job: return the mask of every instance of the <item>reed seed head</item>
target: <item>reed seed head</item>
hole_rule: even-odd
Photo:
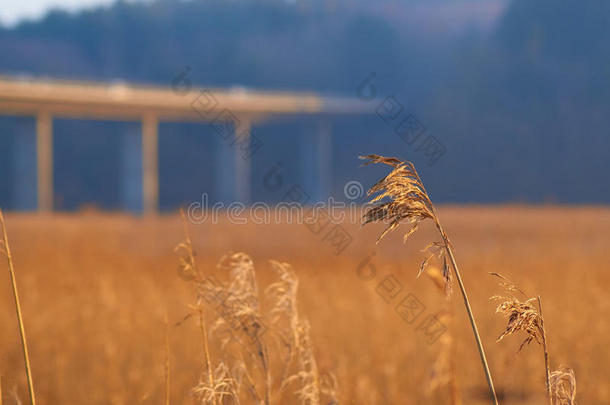
[[[560,366],[560,370],[553,371],[550,375],[550,383],[552,400],[554,405],[575,405],[576,389],[576,381],[574,371],[566,366]]]
[[[375,195],[369,203],[376,203],[387,197],[389,201],[380,203],[367,211],[364,216],[364,225],[373,222],[389,221],[389,225],[378,238],[377,243],[389,232],[397,228],[400,223],[404,221],[411,224],[411,228],[404,234],[404,241],[416,231],[420,222],[426,218],[435,219],[434,209],[423,184],[414,166],[411,162],[402,161],[396,158],[390,158],[372,154],[359,157],[365,161],[364,165],[380,163],[385,164],[393,168],[389,174],[380,180],[367,191],[368,196]]]
[[[402,221],[412,225],[402,238],[404,243],[417,230],[422,220],[432,219],[443,236],[444,241],[431,243],[422,251],[428,253],[427,259],[422,260],[417,278],[427,269],[431,257],[436,256],[444,261],[442,278],[444,283],[443,289],[447,296],[451,296],[452,275],[445,256],[447,246],[450,242],[440,227],[434,208],[421,179],[412,163],[391,157],[385,157],[373,154],[359,157],[365,161],[364,165],[381,163],[392,167],[390,173],[376,183],[368,190],[367,195],[373,197],[369,203],[376,204],[364,214],[363,225],[375,222],[390,223],[377,240],[377,244],[388,233],[398,227]],[[386,197],[388,201],[382,202]]]
[[[223,362],[220,362],[217,367],[213,372],[212,379],[208,376],[202,376],[198,385],[192,390],[201,405],[216,404],[223,404],[225,398],[231,398],[235,401],[239,401],[238,387],[236,381],[232,378],[228,368]]]
[[[505,290],[507,295],[495,295],[490,298],[501,302],[496,309],[496,313],[501,313],[507,318],[508,322],[506,328],[496,341],[500,341],[505,337],[521,331],[526,333],[527,336],[520,346],[518,351],[520,351],[527,345],[533,341],[541,345],[545,342],[543,319],[537,307],[532,303],[536,301],[536,298],[530,298],[522,302],[512,293],[517,292],[524,293],[516,285],[506,278],[497,273],[489,273],[493,276],[498,277],[502,280],[500,284]]]

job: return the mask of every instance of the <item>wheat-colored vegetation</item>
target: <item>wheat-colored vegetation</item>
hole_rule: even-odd
[[[181,213],[185,225],[185,240],[175,248],[183,254],[179,260],[179,274],[193,286],[197,303],[191,308],[197,314],[203,346],[203,371],[198,385],[193,389],[197,402],[204,405],[254,403],[263,404],[299,403],[305,405],[336,404],[336,385],[326,385],[319,372],[310,335],[310,323],[300,316],[297,303],[298,279],[290,264],[276,261],[269,262],[279,279],[268,286],[264,295],[270,302],[265,315],[252,258],[244,253],[231,253],[222,257],[217,267],[229,274],[230,280],[223,282],[197,266],[185,216]],[[220,358],[214,366],[210,351],[210,340],[218,340],[220,349]],[[213,326],[207,329],[205,312],[212,312]],[[191,316],[187,315],[180,325]]]
[[[431,262],[427,273],[434,282],[417,277],[418,261],[427,257],[419,250],[439,233],[431,221],[422,222],[418,232],[411,235],[408,244],[387,234],[382,244],[374,244],[384,225],[344,225],[355,240],[340,256],[302,224],[258,225],[204,224],[190,227],[193,267],[219,280],[218,289],[248,295],[258,291],[257,300],[233,305],[235,317],[247,315],[245,324],[251,331],[259,314],[268,328],[259,341],[228,336],[227,325],[200,293],[205,292],[183,267],[191,255],[183,247],[174,253],[174,246],[185,238],[180,218],[174,215],[142,219],[119,215],[90,214],[43,216],[12,213],[5,218],[16,273],[36,397],[39,404],[75,403],[98,404],[189,404],[222,394],[226,404],[238,397],[243,405],[268,397],[270,403],[293,404],[319,395],[320,403],[363,404],[489,404],[488,390],[464,306],[456,298],[444,299],[443,260]],[[506,325],[488,299],[498,287],[488,271],[508,275],[525,291],[534,291],[543,298],[545,331],[552,365],[569,364],[549,373],[549,384],[557,404],[572,404],[578,376],[578,404],[610,403],[610,384],[607,378],[610,353],[606,346],[610,305],[607,247],[610,243],[610,210],[604,208],[510,207],[439,207],[444,227],[448,230],[466,282],[500,404],[545,404],[544,357],[534,344],[516,354],[522,341],[505,337],[499,345],[494,342]],[[29,403],[28,382],[8,269],[2,264],[4,282],[0,283],[0,369],[3,404]],[[411,292],[425,305],[425,314],[436,314],[448,324],[447,332],[431,345],[416,326],[405,322],[395,312],[396,303]],[[376,291],[386,275],[394,275],[403,288],[394,300],[387,303]],[[363,279],[356,272],[366,257],[376,276]],[[229,255],[219,262],[229,249],[250,255]],[[267,355],[256,352],[264,344]]]

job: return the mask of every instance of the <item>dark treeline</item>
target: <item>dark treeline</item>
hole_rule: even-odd
[[[273,1],[269,0],[191,1],[163,0],[151,2],[118,2],[111,6],[73,14],[52,10],[43,19],[0,30],[0,72],[10,74],[155,83],[168,86],[186,66],[191,67],[190,80],[203,86],[242,86],[254,88],[307,90],[355,96],[360,82],[374,71],[378,98],[370,103],[372,110],[391,94],[446,146],[447,152],[433,167],[426,166],[426,158],[404,142],[378,117],[336,120],[334,146],[334,190],[339,196],[345,181],[365,176],[354,156],[364,153],[386,153],[413,160],[420,166],[436,200],[460,202],[500,202],[505,201],[610,203],[609,168],[610,130],[610,3],[604,0],[470,1]],[[104,136],[76,140],[77,133],[102,131],[82,122],[63,125],[64,135],[56,137],[56,184],[66,199],[76,199],[66,190],[77,189],[89,200],[104,201],[107,207],[117,206],[118,194],[105,191],[117,188],[119,153],[116,140],[104,141]],[[161,199],[166,208],[193,198],[208,188],[208,180],[198,180],[217,165],[210,152],[215,142],[200,136],[201,129],[177,126],[167,130],[178,135],[179,142],[165,141],[162,153],[162,189],[180,197]],[[277,160],[289,161],[299,148],[275,133],[292,129],[271,124],[265,152],[254,161],[253,189],[256,193],[260,175]],[[0,140],[0,169],[10,174],[10,136]],[[0,199],[10,199],[10,181],[1,179]],[[82,176],[67,175],[77,166]],[[79,204],[62,203],[67,209]]]

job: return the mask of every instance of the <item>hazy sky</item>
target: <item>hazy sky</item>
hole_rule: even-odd
[[[473,23],[487,25],[495,20],[502,12],[506,4],[506,0],[446,0],[445,2],[435,3],[428,3],[424,1],[415,4],[411,9],[411,14],[414,19],[413,24],[424,23],[431,31],[437,31],[438,29],[451,31],[451,27],[457,25],[459,29],[465,24]],[[115,3],[116,0],[0,0],[0,23],[4,26],[11,26],[23,19],[35,19],[41,17],[49,10],[53,8],[59,8],[70,11]],[[140,0],[127,0],[131,1],[142,1]],[[429,25],[432,20],[433,25]]]
[[[37,18],[43,15],[47,11],[52,8],[60,8],[68,10],[77,10],[82,8],[105,4],[111,4],[115,0],[0,0],[0,23],[5,26],[14,24],[20,20],[26,18]]]

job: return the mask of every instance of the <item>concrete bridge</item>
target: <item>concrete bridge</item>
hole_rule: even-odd
[[[294,115],[309,116],[318,122],[317,130],[312,133],[311,145],[312,153],[316,154],[321,168],[329,168],[331,156],[329,150],[331,132],[328,123],[329,117],[346,114],[365,114],[370,113],[359,100],[350,98],[325,97],[305,92],[286,92],[252,91],[241,88],[233,89],[216,89],[192,88],[188,82],[176,83],[171,87],[140,86],[123,83],[100,83],[69,81],[28,79],[0,76],[0,115],[19,116],[33,116],[36,121],[36,144],[31,153],[36,155],[36,179],[37,207],[39,211],[50,211],[54,210],[53,169],[53,118],[74,119],[90,119],[141,122],[141,141],[136,149],[141,155],[141,198],[143,212],[149,214],[157,212],[159,205],[158,128],[160,122],[209,122],[220,135],[233,145],[235,153],[232,184],[234,197],[236,201],[248,202],[250,198],[250,156],[257,151],[258,141],[251,133],[252,127],[265,121],[280,117],[287,119]],[[324,176],[324,169],[317,170],[319,176]]]

